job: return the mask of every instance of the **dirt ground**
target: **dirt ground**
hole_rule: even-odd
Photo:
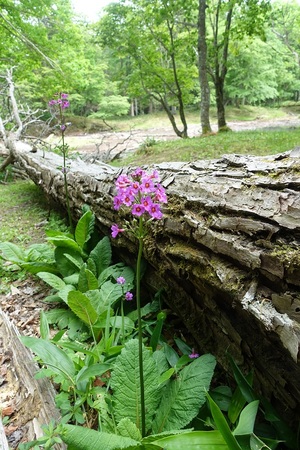
[[[70,147],[71,151],[76,151],[80,153],[95,154],[101,155],[105,161],[105,155],[124,157],[129,153],[135,150],[148,139],[154,139],[157,141],[163,141],[179,139],[176,135],[171,126],[162,128],[155,128],[144,130],[134,129],[124,132],[105,132],[90,134],[68,134],[66,137],[66,142]],[[228,122],[228,126],[234,131],[243,131],[259,129],[271,130],[274,129],[300,127],[300,117],[291,116],[291,118],[283,119],[243,121]],[[200,136],[201,132],[201,128],[200,124],[191,124],[188,128],[188,133],[189,137],[193,137]],[[47,139],[48,143],[54,145],[59,142],[59,137],[51,134]],[[217,125],[212,125],[213,131],[217,131]]]

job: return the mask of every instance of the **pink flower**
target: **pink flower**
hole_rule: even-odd
[[[155,194],[154,200],[159,202],[162,203],[167,203],[167,197],[165,193],[165,189],[159,184],[157,184],[157,186]]]
[[[134,200],[134,196],[130,193],[126,193],[128,194],[124,194],[124,196],[122,198],[122,203],[127,206],[131,206]]]
[[[111,234],[113,238],[116,238],[117,237],[119,233],[121,233],[125,231],[124,229],[119,228],[117,224],[113,224],[111,227]]]
[[[116,279],[117,284],[124,285],[126,281],[124,277],[121,276]]]
[[[115,184],[116,184],[117,189],[121,189],[121,190],[128,187],[131,183],[131,182],[127,175],[120,175],[117,179]]]
[[[114,208],[115,210],[119,210],[122,205],[122,201],[121,197],[117,196],[115,196],[114,199]]]
[[[141,204],[134,204],[132,208],[132,214],[139,217],[140,216],[145,212],[145,209],[143,205]]]
[[[163,216],[162,212],[160,210],[160,206],[157,204],[152,203],[151,208],[150,206],[149,214],[155,219],[160,220]]]
[[[125,298],[127,301],[131,301],[133,298],[133,294],[132,293],[128,291],[127,293],[126,291]]]
[[[144,179],[143,179],[140,187],[140,191],[143,193],[152,193],[154,190],[154,185],[152,180],[148,177]]]
[[[194,352],[194,349],[192,349],[192,353],[188,356],[190,357],[188,358],[195,359],[199,357],[199,354]]]
[[[140,202],[144,207],[147,212],[150,212],[151,207],[153,204],[152,200],[150,196],[146,196],[148,197],[143,197]]]

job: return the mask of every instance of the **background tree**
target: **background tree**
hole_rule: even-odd
[[[191,100],[197,74],[195,63],[195,55],[193,47],[194,39],[191,34],[182,24],[185,10],[181,2],[176,1],[158,0],[151,2],[143,0],[135,0],[128,3],[121,2],[109,5],[106,9],[106,13],[99,24],[99,34],[102,42],[127,62],[125,69],[130,65],[130,72],[127,76],[129,88],[133,95],[139,96],[142,88],[149,98],[152,98],[159,102],[167,114],[176,134],[181,137],[187,137],[187,125],[185,115],[185,107]],[[177,108],[179,113],[178,126],[174,112]]]

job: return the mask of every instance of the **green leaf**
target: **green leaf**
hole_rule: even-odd
[[[237,420],[242,410],[246,403],[246,401],[239,387],[240,386],[237,386],[232,397],[230,405],[228,411],[228,417],[230,421],[234,424]],[[253,372],[249,372],[245,377],[250,386],[252,386],[253,380]]]
[[[94,274],[83,266],[82,267],[79,274],[78,285],[78,290],[82,292],[85,292],[91,290],[98,289],[98,281]]]
[[[73,425],[63,425],[63,432],[60,438],[73,450],[114,450],[129,449],[137,446],[139,442],[130,438],[104,432],[98,432],[91,429]]]
[[[67,277],[79,271],[84,262],[79,252],[76,250],[66,247],[56,247],[54,252],[56,264],[58,269],[63,277]]]
[[[87,296],[82,293],[78,291],[70,291],[68,297],[68,305],[73,312],[85,323],[90,326],[96,322],[98,316],[97,313],[91,304],[90,300]]]
[[[166,437],[153,441],[152,444],[155,444],[166,450],[228,450],[232,450],[225,442],[220,432],[218,431],[195,431],[191,432]]]
[[[222,411],[228,411],[232,403],[232,392],[229,386],[219,386],[209,392],[212,398],[216,403]]]
[[[49,325],[45,312],[42,310],[40,314],[40,334],[42,339],[49,339],[50,332]]]
[[[62,279],[55,275],[47,272],[40,272],[36,275],[40,278],[46,283],[58,291],[59,291],[66,287],[66,285],[64,281]]]
[[[107,363],[102,363],[104,364],[94,364],[91,366],[86,366],[81,369],[77,375],[76,380],[77,384],[88,379],[92,377],[104,375],[103,374],[112,368],[112,365]]]
[[[21,262],[25,262],[26,260],[25,252],[18,246],[12,243],[8,242],[3,242],[1,243],[0,244],[0,250],[2,253],[2,258],[17,264]]]
[[[175,366],[179,359],[179,355],[177,353],[171,346],[166,343],[163,344],[164,352],[170,365],[170,366],[175,367]]]
[[[101,239],[92,251],[91,250],[90,257],[94,262],[96,266],[97,272],[98,277],[104,269],[105,269],[110,266],[112,254],[110,241],[108,237],[104,237],[102,240]]]
[[[238,442],[230,429],[228,424],[221,410],[209,395],[210,394],[207,394],[207,398],[208,398],[211,411],[215,424],[217,428],[220,432],[230,450],[242,450]]]
[[[79,220],[76,227],[75,232],[75,239],[78,245],[83,249],[85,243],[89,240],[90,236],[90,225],[93,215],[93,214],[90,210],[85,213],[82,216]]]
[[[109,279],[113,279],[116,280],[119,276],[123,276],[128,284],[132,284],[133,285],[135,274],[132,268],[128,266],[127,266],[123,263],[119,263],[112,265],[103,270],[99,276],[98,277],[99,285],[100,285]]]
[[[159,384],[161,384],[170,379],[173,374],[174,374],[175,370],[174,368],[171,368],[169,369],[162,374],[160,375],[159,380]]]
[[[160,313],[159,313],[157,317],[157,322],[152,334],[150,342],[150,347],[152,348],[153,352],[156,351],[157,346],[160,338],[164,322],[166,318],[166,314]]]
[[[56,266],[57,265],[53,263],[53,264],[40,261],[34,261],[32,262],[28,262],[20,263],[20,266],[28,272],[32,274],[36,274],[39,272],[47,272],[55,274],[59,274],[59,272]]]
[[[153,432],[156,433],[169,430],[182,428],[188,424],[198,413],[200,408],[206,400],[206,392],[209,388],[211,380],[213,375],[216,362],[214,356],[210,354],[206,354],[195,360],[190,364],[182,369],[179,373],[176,379],[170,381],[166,386],[162,395],[162,399],[153,423]]]
[[[79,253],[80,254],[82,254],[82,250],[80,246],[78,245],[74,239],[65,235],[57,235],[59,236],[48,237],[47,240],[57,247],[63,247],[69,250],[73,250]]]
[[[100,288],[99,293],[100,291],[101,302],[102,302],[106,305],[112,305],[120,299],[122,298],[123,294],[123,292],[122,285],[108,281],[106,281]]]
[[[117,427],[118,434],[119,434],[124,437],[128,437],[133,439],[139,442],[142,438],[140,431],[132,421],[127,417],[122,419],[121,420],[118,424]]]
[[[249,435],[253,432],[257,413],[259,404],[259,400],[256,400],[247,405],[242,411],[240,415],[238,424],[233,433],[235,435]]]
[[[75,291],[75,287],[72,285],[65,285],[65,287],[57,292],[57,294],[61,300],[63,300],[67,305],[68,303],[68,298],[69,292],[74,291]]]
[[[139,344],[137,339],[131,339],[125,346],[121,353],[117,358],[111,376],[111,387],[114,393],[114,413],[115,417],[118,422],[123,418],[128,417],[139,429],[141,425],[140,394],[139,359]],[[159,376],[154,359],[150,351],[143,347],[144,382],[145,388],[145,407],[147,412],[146,417],[146,429],[150,430],[152,419],[156,411],[160,399]]]
[[[75,376],[75,368],[73,362],[64,351],[59,348],[48,340],[40,339],[34,337],[26,336],[22,336],[20,339],[24,345],[28,347],[42,360],[44,364],[49,365],[54,372],[60,375],[63,374],[68,381]]]

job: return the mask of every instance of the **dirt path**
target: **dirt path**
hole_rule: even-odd
[[[135,150],[148,139],[154,139],[157,141],[164,141],[168,140],[179,139],[175,134],[171,127],[166,127],[162,128],[155,128],[144,130],[139,129],[121,132],[105,132],[90,134],[85,134],[67,135],[66,140],[72,151],[76,151],[80,153],[91,154],[97,153],[102,156],[109,153],[112,157],[118,154],[123,156],[127,156],[131,152]],[[245,131],[259,129],[269,129],[292,128],[300,126],[300,117],[291,117],[282,119],[266,120],[242,121],[228,122],[228,126],[234,131]],[[190,124],[188,131],[190,137],[195,137],[201,135],[201,129],[200,124]],[[60,139],[56,136],[52,135],[48,139],[48,143],[55,144]],[[213,125],[213,131],[217,131],[217,126]]]

